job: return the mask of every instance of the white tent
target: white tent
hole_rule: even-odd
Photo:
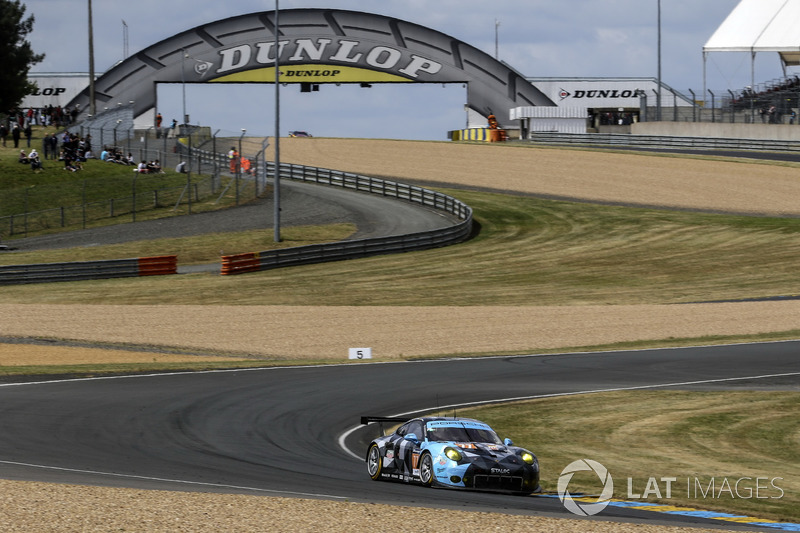
[[[754,65],[756,52],[776,52],[780,55],[785,72],[786,66],[800,65],[800,0],[742,0],[710,38],[703,48],[704,66],[704,87],[705,85],[705,63],[709,52],[751,52],[751,82],[754,86]]]

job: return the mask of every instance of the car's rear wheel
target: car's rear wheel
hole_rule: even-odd
[[[370,447],[367,456],[367,465],[368,473],[373,480],[377,480],[380,479],[382,468],[382,460],[380,450],[377,444],[373,443]]]
[[[422,454],[420,461],[420,480],[423,485],[428,487],[432,486],[434,477],[433,470],[433,462],[431,454],[427,452]]]

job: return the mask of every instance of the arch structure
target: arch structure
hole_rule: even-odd
[[[493,114],[504,120],[512,108],[523,106],[554,106],[553,102],[515,70],[474,47],[435,30],[394,18],[355,11],[320,9],[293,9],[279,11],[278,43],[276,47],[274,11],[258,12],[215,21],[183,32],[144,49],[113,67],[95,81],[95,106],[100,109],[132,104],[135,118],[157,109],[157,84],[162,83],[274,83],[277,51],[280,83],[462,83],[467,85],[467,107],[485,117]],[[90,97],[88,87],[70,102],[69,106],[80,105],[82,118],[87,118]]]

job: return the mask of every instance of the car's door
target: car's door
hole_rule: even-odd
[[[402,437],[394,442],[394,454],[396,463],[399,471],[402,475],[414,478],[418,476],[418,466],[420,451],[420,444],[424,436],[424,423],[420,420],[413,420],[400,427],[397,433]]]

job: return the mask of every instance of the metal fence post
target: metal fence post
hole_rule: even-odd
[[[731,115],[730,122],[733,123],[735,122],[735,98],[734,94],[732,90],[728,89],[731,98],[730,105],[730,111]]]
[[[639,94],[640,102],[640,118],[642,122],[648,122],[648,116],[647,97],[646,92],[642,90]]]
[[[715,95],[709,88],[708,92],[711,94],[712,100],[712,104],[711,108],[712,114],[712,123],[716,123],[715,106]]]
[[[136,223],[136,180],[138,173],[134,171],[132,182],[132,221]]]

